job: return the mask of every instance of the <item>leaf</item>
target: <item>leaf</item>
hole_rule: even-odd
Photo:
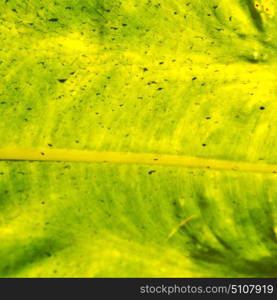
[[[276,1],[229,0],[155,1],[65,0],[57,1],[11,0],[0,3],[0,78],[0,139],[0,277],[277,277],[276,217],[277,185],[276,126],[277,122],[276,91]]]

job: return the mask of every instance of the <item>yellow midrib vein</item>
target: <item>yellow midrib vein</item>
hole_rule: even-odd
[[[124,152],[113,152],[93,151],[69,149],[29,148],[9,147],[11,148],[0,148],[0,160],[19,161],[56,161],[79,162],[104,163],[125,164],[155,165],[162,166],[177,166],[191,168],[199,168],[221,170],[229,170],[243,172],[270,173],[277,173],[277,165],[272,164],[256,163],[245,162],[226,160],[202,158],[182,155],[159,154]]]

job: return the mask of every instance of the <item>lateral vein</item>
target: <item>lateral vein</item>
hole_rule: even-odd
[[[122,152],[113,152],[91,151],[84,150],[64,149],[31,148],[8,147],[10,148],[0,148],[0,160],[11,161],[57,161],[80,162],[103,163],[126,164],[156,165],[165,166],[177,166],[191,168],[199,168],[221,170],[228,170],[240,172],[273,173],[277,173],[277,165],[261,163],[213,159],[180,155],[146,153]]]

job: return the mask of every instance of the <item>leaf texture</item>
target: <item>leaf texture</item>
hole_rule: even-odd
[[[183,1],[131,0],[127,1],[95,0],[63,0],[55,2],[44,0],[9,0],[0,3],[0,277],[277,277],[277,243],[276,205],[277,125],[276,50],[277,44],[276,1],[272,0],[199,0]]]

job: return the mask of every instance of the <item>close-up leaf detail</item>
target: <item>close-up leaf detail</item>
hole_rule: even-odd
[[[240,277],[277,277],[277,26],[277,0],[62,0],[0,0],[0,277]]]

